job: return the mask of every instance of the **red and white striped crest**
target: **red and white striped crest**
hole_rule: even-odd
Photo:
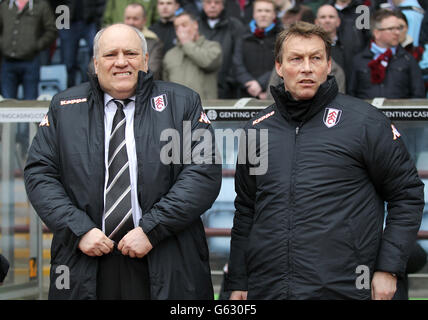
[[[151,104],[152,108],[156,111],[161,112],[167,107],[167,99],[166,94],[163,94],[156,97],[153,97],[151,100]]]
[[[339,123],[342,112],[342,110],[335,109],[333,108],[326,108],[325,111],[323,119],[324,124],[329,128],[330,128],[338,124]]]

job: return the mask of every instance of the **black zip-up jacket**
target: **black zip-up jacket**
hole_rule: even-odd
[[[260,153],[260,144],[255,150],[250,148],[255,142],[251,139],[247,140],[248,149],[238,161],[235,178],[236,199],[235,204],[236,209],[232,231],[229,271],[226,288],[230,290],[248,290],[248,299],[370,299],[370,289],[357,289],[357,279],[364,265],[369,269],[370,281],[375,271],[393,272],[400,276],[405,272],[407,260],[419,229],[424,203],[423,185],[401,139],[392,131],[391,122],[379,110],[363,101],[339,93],[329,102],[311,107],[307,120],[301,123],[295,122],[286,113],[280,97],[285,92],[283,88],[272,92],[276,103],[261,112],[244,127],[248,137],[252,129],[259,135],[263,129],[268,129],[267,161],[265,174],[250,175],[248,170],[257,167],[249,156]],[[384,218],[384,200],[389,204],[385,230],[382,234]]]
[[[374,55],[368,47],[363,51],[354,57],[353,64],[353,71],[351,75],[350,80],[347,84],[347,88],[350,95],[363,99],[371,99],[377,97],[383,97],[391,99],[400,99],[425,98],[425,90],[422,76],[422,72],[417,62],[414,57],[399,45],[394,56],[393,55],[387,67],[384,81],[378,85],[371,82],[371,72],[368,63],[373,59]]]
[[[134,130],[138,169],[138,199],[143,215],[139,223],[154,247],[148,254],[151,294],[151,299],[213,299],[213,291],[210,272],[208,248],[200,215],[210,208],[218,194],[221,182],[221,165],[214,164],[214,153],[206,149],[199,165],[189,161],[183,153],[183,143],[179,140],[180,164],[163,164],[160,159],[160,152],[169,142],[160,140],[161,133],[168,129],[176,129],[182,141],[185,127],[193,133],[198,129],[207,129],[214,137],[211,125],[201,120],[202,106],[197,93],[181,85],[152,80],[152,74],[140,72],[136,95],[136,105],[134,119]],[[78,244],[82,236],[93,228],[101,229],[102,223],[105,172],[104,159],[104,105],[103,94],[95,78],[89,82],[69,89],[53,97],[48,114],[48,121],[42,122],[30,148],[24,175],[27,194],[35,210],[53,233],[49,298],[64,299],[96,299],[97,258],[87,256],[78,249]],[[66,265],[70,271],[70,290],[59,290],[55,284],[59,275],[55,272],[60,265]],[[160,113],[152,107],[152,98],[162,96],[166,108]],[[199,146],[199,142],[191,141],[191,145],[186,144],[192,151]],[[205,159],[213,164],[204,164]]]

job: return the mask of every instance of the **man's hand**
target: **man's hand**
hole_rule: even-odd
[[[118,245],[118,250],[120,250],[123,255],[128,255],[132,258],[141,258],[145,256],[153,247],[148,238],[144,232],[141,227],[138,226],[132,230],[127,233],[121,240]]]
[[[267,100],[267,92],[261,92],[258,96],[259,99],[262,100]]]
[[[176,34],[178,41],[182,44],[188,43],[189,42],[193,42],[195,39],[195,34],[187,30],[184,30],[180,28],[181,29],[176,30]]]
[[[232,291],[232,292],[229,299],[232,300],[247,300],[247,291]]]
[[[262,93],[262,89],[259,83],[255,80],[252,80],[245,83],[245,88],[246,86],[247,91],[251,96],[256,97],[261,93]]]
[[[93,228],[84,235],[79,242],[78,247],[82,252],[89,256],[102,256],[103,254],[107,254],[112,251],[114,246],[114,242],[105,235],[101,230],[97,228]]]
[[[396,287],[397,279],[391,273],[387,272],[382,272],[378,271],[374,273],[371,285],[372,300],[391,300],[396,292]]]

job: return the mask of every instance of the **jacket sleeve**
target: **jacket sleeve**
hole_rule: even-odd
[[[47,2],[40,2],[41,5],[43,5],[43,16],[42,20],[43,26],[43,32],[38,40],[37,45],[39,51],[43,50],[49,47],[56,39],[58,34],[55,23],[55,18],[54,14],[52,10]]]
[[[262,88],[263,91],[267,91],[269,89],[268,86],[269,80],[272,72],[271,70],[267,72],[266,72],[260,76],[256,79],[259,84]]]
[[[60,167],[60,160],[56,129],[57,125],[54,114],[51,107],[47,115],[49,123],[49,125],[40,126],[30,148],[27,162],[24,171],[24,180],[27,194],[31,203],[35,210],[42,220],[61,242],[66,247],[70,250],[76,250],[81,236],[96,226],[86,213],[75,206],[70,199],[66,192],[61,180]]]
[[[364,137],[362,142],[365,146],[364,154],[366,166],[370,177],[377,191],[387,204],[388,211],[385,228],[382,237],[380,249],[378,253],[375,270],[390,272],[403,275],[405,271],[410,252],[415,242],[420,225],[424,204],[424,185],[419,178],[414,164],[410,157],[399,133],[391,124],[390,120],[380,114],[379,117],[368,120],[364,129]]]
[[[222,50],[220,45],[218,42],[205,40],[202,45],[199,46],[196,42],[189,42],[183,45],[182,46],[183,51],[187,57],[188,57],[199,67],[207,72],[213,72],[220,69],[222,61]]]
[[[211,125],[199,120],[203,111],[199,96],[195,92],[193,98],[187,100],[190,105],[190,114],[184,116],[184,121],[191,121],[192,142],[190,148],[192,155],[195,151],[199,156],[203,144],[200,140],[205,141],[203,145],[208,147],[203,150],[203,156],[196,161],[193,157],[192,162],[186,160],[182,163],[190,162],[189,164],[183,164],[181,171],[168,193],[164,196],[146,213],[142,217],[140,221],[140,225],[154,247],[161,241],[166,238],[178,233],[187,227],[200,217],[204,212],[210,208],[217,197],[221,187],[222,173],[221,160],[215,158],[217,155],[213,129]],[[203,133],[205,136],[197,141],[192,141],[199,133]],[[206,137],[207,132],[211,135]],[[210,140],[211,144],[205,143]]]
[[[225,283],[226,290],[239,290],[244,291],[248,290],[248,284],[247,267],[245,259],[245,254],[249,236],[253,223],[253,218],[255,209],[256,189],[255,176],[250,174],[250,169],[246,149],[246,136],[244,132],[240,139],[239,152],[235,175],[235,189],[236,193],[235,204],[235,213],[231,235],[231,244],[229,261],[228,266],[228,274]]]

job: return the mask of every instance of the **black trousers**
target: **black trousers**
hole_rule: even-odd
[[[132,258],[124,255],[115,247],[111,253],[100,257],[98,266],[97,283],[97,299],[102,300],[107,300],[111,299],[118,300],[146,300],[150,299],[150,287],[147,257],[139,258]]]

